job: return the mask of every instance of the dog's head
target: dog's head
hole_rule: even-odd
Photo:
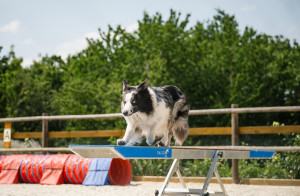
[[[151,101],[150,93],[149,95],[147,80],[146,80],[137,86],[130,86],[124,79],[123,82],[123,91],[122,96],[121,111],[124,116],[130,116],[135,113],[139,111],[144,111],[148,106],[147,105],[149,101],[149,98]],[[152,101],[151,103],[150,102],[152,108]]]

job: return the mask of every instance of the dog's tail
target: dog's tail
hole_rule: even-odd
[[[184,94],[179,99],[174,105],[172,112],[171,119],[173,121],[173,125],[171,129],[172,132],[175,140],[175,143],[182,146],[183,142],[185,141],[187,137],[189,132],[188,117],[189,109],[189,105]]]

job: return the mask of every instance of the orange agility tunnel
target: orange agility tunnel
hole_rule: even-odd
[[[5,155],[0,155],[0,172],[1,174],[2,166],[3,161],[2,160],[4,159]]]
[[[113,159],[97,158],[93,159],[89,158],[83,158],[77,155],[69,154],[45,155],[31,155],[26,154],[22,155],[0,155],[0,184],[10,184],[22,182],[25,183],[36,183],[49,185],[53,185],[65,183],[80,184],[92,186],[113,185],[125,185],[130,183],[132,173],[131,166],[128,160],[118,159]]]
[[[1,161],[2,169],[1,167],[0,180],[0,184],[14,184],[19,182],[19,171],[20,165],[22,161],[26,156],[27,155],[7,155],[9,156],[5,156]]]
[[[89,170],[89,166],[92,159],[86,158],[82,158],[76,155],[71,155],[67,160],[64,167],[63,178],[65,183],[82,184]]]

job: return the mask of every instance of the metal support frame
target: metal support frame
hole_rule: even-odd
[[[174,160],[165,180],[160,190],[161,191],[156,190],[155,193],[156,196],[169,195],[192,195],[190,194],[203,196],[212,195],[228,195],[223,184],[219,174],[217,170],[217,163],[218,157],[222,157],[224,153],[217,151],[219,150],[215,150],[213,154],[211,166],[203,186],[202,189],[188,189],[181,175],[179,168],[179,159]],[[214,173],[219,183],[222,190],[222,192],[208,192],[207,189],[213,174]],[[176,171],[178,177],[180,181],[183,186],[183,188],[167,188],[171,178]]]

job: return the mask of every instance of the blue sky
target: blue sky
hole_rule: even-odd
[[[252,27],[260,33],[265,33],[271,35],[282,35],[291,40],[296,39],[300,44],[300,1],[296,0],[207,0],[105,0],[11,0],[0,0],[0,46],[4,47],[0,55],[6,55],[10,49],[11,44],[15,46],[14,49],[16,55],[24,59],[23,66],[27,66],[32,63],[32,60],[40,60],[39,53],[43,56],[56,54],[65,57],[69,54],[74,54],[87,46],[85,37],[98,38],[98,27],[105,31],[109,24],[114,27],[119,24],[127,28],[128,31],[132,31],[137,28],[137,21],[142,19],[144,10],[152,15],[158,12],[162,14],[164,18],[168,18],[170,9],[181,12],[183,16],[189,13],[191,14],[189,26],[193,26],[198,21],[203,22],[211,20],[216,13],[216,8],[224,10],[229,14],[235,15],[241,33],[246,26]]]

